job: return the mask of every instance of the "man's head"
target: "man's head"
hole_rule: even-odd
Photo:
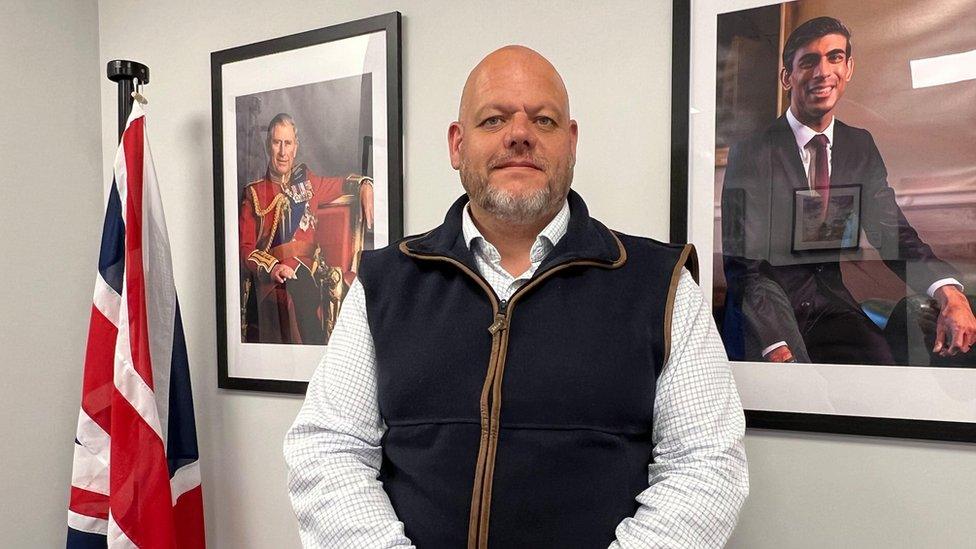
[[[577,139],[577,123],[570,118],[568,94],[560,75],[546,59],[533,50],[520,46],[507,46],[488,55],[471,72],[464,86],[457,121],[450,125],[448,136],[452,166],[460,172],[461,180],[473,206],[500,220],[521,225],[536,223],[554,215],[565,199],[572,181]]]
[[[853,70],[852,48],[849,30],[839,20],[829,17],[819,17],[805,22],[795,29],[787,39],[783,52],[783,68],[780,76],[782,85],[790,92],[792,109],[796,117],[802,122],[821,120],[831,113],[852,76]]]
[[[297,128],[291,116],[284,113],[279,113],[269,123],[266,142],[269,159],[269,173],[277,179],[287,180],[291,172],[297,154],[298,146]]]

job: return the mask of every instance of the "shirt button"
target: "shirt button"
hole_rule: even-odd
[[[819,274],[819,272],[823,272],[824,268],[824,266],[822,265],[820,265],[816,267],[816,270]]]

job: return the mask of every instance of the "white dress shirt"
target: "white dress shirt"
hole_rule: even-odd
[[[672,351],[657,384],[653,429],[653,460],[648,467],[648,488],[635,496],[639,506],[635,514],[619,523],[612,548],[665,547],[698,548],[723,547],[731,534],[748,491],[748,473],[743,443],[745,421],[729,364],[708,305],[689,272],[683,268],[675,299],[671,331]],[[298,519],[303,546],[355,548],[412,547],[378,478],[382,457],[381,440],[386,428],[378,408],[374,343],[367,323],[366,294],[357,279],[348,292],[326,354],[310,381],[304,405],[285,439],[284,452],[289,468],[289,493]],[[478,231],[465,207],[462,223],[463,234],[482,274],[500,299],[506,299],[529,279],[566,231],[570,210],[566,205],[536,239],[530,253],[531,267],[515,278],[501,267],[499,252]]]
[[[810,144],[811,139],[818,134],[822,134],[828,138],[827,156],[828,174],[832,171],[832,152],[835,118],[831,116],[831,120],[824,132],[818,132],[798,121],[789,108],[787,110],[786,118],[795,138],[804,170],[807,175],[809,188],[813,190],[813,183],[816,179],[816,167],[813,158],[817,153],[814,146]]]

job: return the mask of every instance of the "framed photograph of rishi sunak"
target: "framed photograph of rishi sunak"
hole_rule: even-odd
[[[402,152],[400,14],[395,12],[211,53],[214,179],[218,384],[219,388],[304,393],[312,373],[325,354],[344,298],[356,275],[361,251],[384,246],[402,236]]]
[[[672,185],[671,240],[692,242],[699,251],[702,284],[732,366],[750,427],[976,442],[976,160],[972,120],[976,120],[976,4],[966,0],[795,0],[680,0],[673,3]]]

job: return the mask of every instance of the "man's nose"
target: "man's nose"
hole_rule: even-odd
[[[830,63],[827,56],[822,56],[819,61],[815,68],[814,75],[819,77],[826,76],[830,71]]]
[[[506,139],[506,146],[510,148],[520,148],[518,147],[530,148],[534,147],[537,138],[531,121],[528,116],[523,113],[516,113],[512,119]]]

